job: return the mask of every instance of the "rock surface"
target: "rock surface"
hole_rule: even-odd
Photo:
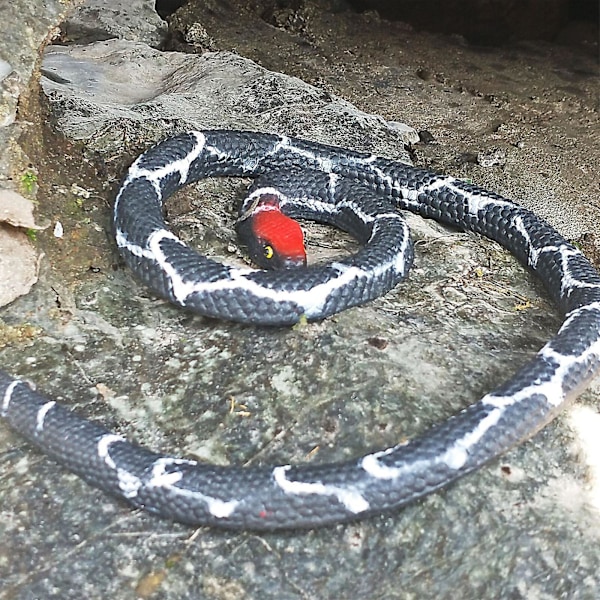
[[[149,45],[157,47],[164,43],[167,36],[167,27],[165,21],[159,17],[155,9],[156,2],[145,0],[95,0],[82,3],[79,9],[68,14],[61,27],[64,41],[70,44],[74,43],[81,44],[116,38],[143,42]]]
[[[529,204],[567,235],[592,248],[600,213],[596,198],[600,161],[593,64],[585,57],[541,43],[482,51],[454,38],[414,33],[407,27],[309,2],[261,13],[249,2],[189,3],[170,17],[170,36],[181,55],[145,46],[141,33],[81,47],[50,47],[43,64],[43,95],[20,88],[23,122],[33,122],[21,144],[37,168],[39,216],[53,225],[38,235],[38,245],[46,254],[39,284],[1,313],[0,364],[87,415],[152,448],[226,464],[338,460],[412,436],[454,413],[502,381],[549,337],[559,321],[537,284],[495,244],[410,217],[417,242],[417,263],[409,282],[376,303],[303,328],[267,331],[193,317],[155,300],[122,269],[110,238],[109,207],[116,185],[133,156],[159,137],[187,127],[236,126],[284,131],[404,158],[402,120],[419,129],[422,142],[413,147],[415,162],[470,179]],[[259,535],[197,530],[155,519],[93,490],[35,451],[0,423],[0,598],[450,598],[459,593],[466,598],[593,598],[598,596],[600,476],[592,431],[598,420],[599,381],[572,408],[531,441],[458,484],[400,512],[355,524],[311,532]],[[227,260],[242,260],[231,227],[242,184],[237,181],[207,181],[182,191],[168,207],[171,224],[191,243]],[[322,228],[308,227],[309,251],[315,261],[352,249],[350,241]],[[58,18],[48,3],[30,3],[46,23]],[[144,29],[134,16],[124,23],[115,11],[114,28]],[[2,57],[17,51],[4,39]],[[213,53],[194,55],[208,45]],[[59,223],[64,236],[52,235]]]
[[[121,147],[131,139],[158,140],[175,131],[197,128],[228,128],[280,132],[334,144],[350,143],[368,151],[394,154],[398,160],[410,161],[403,144],[418,141],[418,134],[411,128],[395,123],[389,124],[381,117],[357,110],[353,105],[296,78],[268,71],[252,61],[231,53],[205,53],[201,55],[159,52],[142,43],[110,40],[82,46],[51,46],[45,52],[41,67],[41,86],[49,99],[60,130],[71,139],[85,142],[87,151],[104,152]]]
[[[34,190],[37,177],[35,170],[30,168],[27,155],[17,141],[27,124],[17,121],[18,104],[22,94],[27,90],[40,47],[45,39],[53,36],[53,29],[65,13],[65,3],[49,1],[39,15],[32,3],[24,3],[22,7],[18,3],[4,2],[0,4],[0,14],[3,27],[0,48],[0,266],[0,280],[3,288],[0,292],[0,306],[7,304],[19,296],[28,292],[37,279],[39,261],[36,253],[23,229],[37,229],[33,218],[22,221],[2,217],[9,214],[13,217],[22,207],[30,205],[29,197]]]

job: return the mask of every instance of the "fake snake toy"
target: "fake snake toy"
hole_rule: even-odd
[[[178,135],[151,148],[133,163],[117,195],[114,210],[115,240],[126,263],[154,292],[177,305],[208,316],[255,324],[290,325],[302,319],[317,320],[385,293],[407,275],[413,251],[399,208],[495,239],[537,274],[565,316],[558,333],[510,380],[452,418],[412,440],[344,463],[241,467],[223,467],[153,453],[79,416],[33,389],[29,383],[0,372],[0,413],[10,426],[35,445],[94,486],[160,516],[195,525],[258,530],[309,528],[352,520],[395,509],[440,488],[474,470],[539,430],[587,385],[600,369],[600,276],[582,253],[527,209],[469,183],[390,160],[339,148],[270,134],[230,131],[199,131]],[[276,170],[283,189],[259,182],[244,205],[238,228],[251,233],[251,254],[264,264],[274,260],[280,266],[299,265],[299,269],[266,271],[226,266],[195,253],[167,229],[162,212],[164,200],[180,187],[208,176],[259,176]],[[306,217],[334,224],[350,231],[367,245],[357,254],[327,266],[305,268],[301,234],[289,225],[289,218]]]

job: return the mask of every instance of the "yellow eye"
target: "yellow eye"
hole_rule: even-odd
[[[272,246],[268,245],[266,245],[263,250],[265,258],[268,259],[269,259],[273,258],[274,254],[274,251]]]

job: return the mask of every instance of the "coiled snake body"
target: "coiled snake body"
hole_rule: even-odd
[[[496,240],[538,275],[565,317],[559,332],[509,381],[447,421],[408,442],[340,464],[238,468],[215,466],[153,453],[76,415],[33,389],[29,384],[0,371],[0,414],[20,434],[93,485],[159,515],[186,523],[255,530],[313,527],[351,520],[393,509],[428,494],[476,468],[535,433],[584,388],[600,367],[600,276],[580,251],[527,209],[471,184],[385,159],[330,146],[268,134],[226,131],[206,131],[181,134],[150,149],[133,163],[119,191],[114,208],[115,239],[125,261],[152,290],[176,304],[205,315],[249,323],[287,325],[304,318],[319,319],[379,296],[405,277],[413,256],[406,225],[396,209],[404,209]],[[278,194],[283,210],[294,217],[308,217],[340,225],[367,243],[358,254],[325,267],[272,272],[226,266],[196,254],[169,231],[162,216],[163,201],[181,186],[208,176],[258,176],[273,170],[305,174],[306,188],[292,193],[260,188],[249,195]]]

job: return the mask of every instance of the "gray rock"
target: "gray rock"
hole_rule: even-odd
[[[157,14],[154,0],[87,0],[82,4],[66,19],[63,25],[66,39],[71,43],[84,44],[106,39],[117,38],[143,42],[152,46],[158,47],[164,43],[167,32],[167,25]]]
[[[35,65],[38,59],[37,50],[45,40],[54,36],[56,23],[61,19],[71,3],[55,1],[41,2],[36,0],[26,3],[0,2],[0,20],[2,31],[0,38],[0,195],[3,206],[10,204],[15,211],[22,205],[29,205],[29,200],[22,197],[21,192],[30,195],[32,191],[25,189],[24,178],[30,177],[29,181],[34,189],[35,170],[31,166],[18,141],[25,128],[16,120],[21,94],[28,88]],[[38,261],[37,253],[23,232],[2,222],[4,215],[0,215],[0,245],[2,252],[0,259],[0,278],[3,288],[0,294],[0,306],[10,302],[17,296],[28,292],[32,284],[36,281]],[[19,222],[15,225],[24,229],[33,227],[33,220],[26,223]]]
[[[15,141],[21,130],[18,125],[14,125],[18,103],[20,95],[27,87],[38,57],[37,50],[45,40],[57,32],[53,29],[67,11],[71,3],[51,0],[47,2],[36,0],[24,3],[4,1],[0,5],[0,17],[3,27],[0,42],[0,185],[15,188],[17,183],[8,183],[16,166],[15,161],[19,159],[14,155]]]
[[[364,113],[342,99],[292,77],[266,70],[250,60],[229,52],[205,53],[201,55],[160,52],[140,43],[117,39],[81,46],[51,46],[44,52],[41,84],[58,116],[58,125],[67,137],[86,141],[90,149],[106,152],[118,149],[128,137],[156,139],[176,130],[199,128],[229,128],[279,132],[330,143],[343,144],[379,153],[391,153],[399,159],[409,162],[408,154],[403,149],[405,143],[414,142],[418,137],[413,129],[397,123],[388,123],[380,116]]]

